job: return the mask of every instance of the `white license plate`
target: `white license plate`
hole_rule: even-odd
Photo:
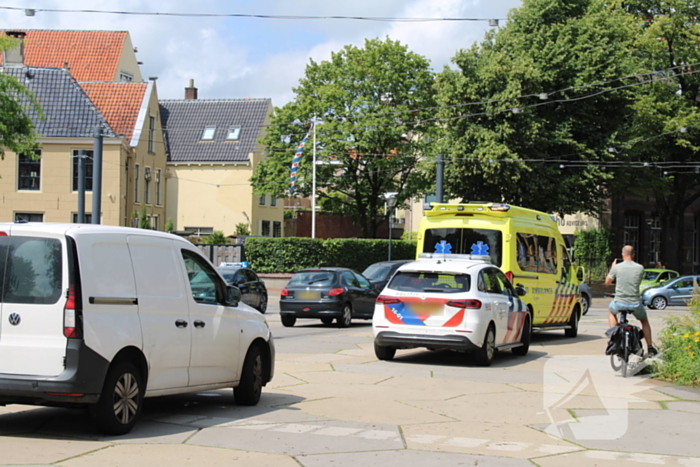
[[[298,291],[296,294],[296,298],[300,300],[319,300],[320,298],[320,292],[316,291]]]

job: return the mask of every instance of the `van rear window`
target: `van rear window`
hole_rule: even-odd
[[[456,254],[476,254],[483,255],[488,254],[491,258],[491,262],[496,266],[500,267],[502,263],[502,232],[498,230],[488,229],[462,228],[440,228],[438,229],[427,229],[424,235],[423,252],[430,253],[442,252]]]
[[[11,237],[0,237],[0,272],[2,280],[2,303],[32,304],[55,304],[61,296],[63,279],[62,254],[62,246],[60,240],[47,238],[13,236]]]

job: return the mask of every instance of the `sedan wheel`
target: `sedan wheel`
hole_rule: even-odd
[[[258,311],[259,311],[264,314],[266,312],[268,300],[267,294],[263,294],[260,298],[258,309]]]
[[[661,296],[658,296],[653,298],[651,303],[653,308],[658,310],[662,310],[666,308],[668,304],[666,298]]]
[[[345,328],[350,326],[352,319],[352,307],[350,303],[346,303],[343,308],[343,312],[342,316],[337,318],[338,328]]]
[[[281,321],[284,327],[293,327],[296,321],[296,316],[292,314],[281,314]]]

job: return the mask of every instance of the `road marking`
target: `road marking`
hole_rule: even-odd
[[[368,430],[354,435],[363,438],[370,439],[383,440],[387,440],[393,438],[398,438],[398,434],[396,432],[380,430]]]
[[[586,451],[586,456],[593,459],[608,460],[617,460],[621,453],[614,452],[600,451]]]
[[[353,435],[363,430],[357,428],[335,427],[327,427],[312,433],[315,435],[340,436],[348,436]]]
[[[550,445],[543,445],[538,448],[539,453],[540,452],[551,454],[558,454],[571,451],[578,448],[576,446],[572,446]]]
[[[629,460],[635,462],[649,464],[665,465],[666,461],[664,456],[638,453],[633,453],[629,455]]]
[[[501,442],[499,443],[493,443],[486,446],[487,449],[512,452],[517,451],[521,451],[531,445],[529,443],[515,442]]]
[[[407,438],[407,441],[412,442],[423,444],[431,444],[436,443],[441,440],[447,437],[446,436],[436,435],[417,434]]]
[[[274,428],[270,431],[292,433],[305,433],[316,430],[324,427],[317,425],[290,424],[286,424],[278,428]]]
[[[452,446],[462,447],[469,448],[477,447],[489,441],[485,439],[463,438],[459,437],[455,437],[447,440],[444,444]]]
[[[688,458],[684,459],[678,459],[678,463],[683,466],[686,467],[700,467],[700,459],[696,458]]]
[[[272,423],[270,424],[265,424],[243,425],[230,425],[233,427],[242,429],[253,430],[258,430],[260,431],[275,428],[281,426],[281,424],[277,423]]]

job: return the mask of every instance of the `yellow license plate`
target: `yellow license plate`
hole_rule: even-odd
[[[299,300],[316,300],[320,299],[320,292],[316,291],[298,291],[296,295]]]
[[[409,305],[410,310],[415,314],[419,316],[432,316],[441,315],[443,312],[443,303],[425,302],[416,302]]]

